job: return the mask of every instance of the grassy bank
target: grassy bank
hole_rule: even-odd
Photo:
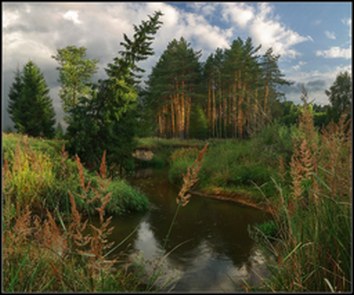
[[[63,148],[65,141],[36,139],[14,134],[3,134],[3,154],[6,177],[3,188],[5,199],[19,207],[23,208],[29,205],[34,209],[47,209],[52,210],[57,209],[61,212],[70,212],[70,205],[68,192],[72,193],[78,203],[79,209],[86,214],[95,214],[95,203],[93,202],[89,205],[82,203],[78,197],[89,185],[96,189],[98,185],[97,175],[89,172],[83,166],[78,158],[74,159],[70,159]],[[146,197],[141,193],[127,184],[124,179],[114,179],[109,182],[106,193],[111,193],[112,197],[106,209],[109,214],[119,215],[136,211],[143,211],[147,209],[148,202]],[[86,177],[86,183],[83,182],[83,177]]]
[[[85,169],[78,158],[70,159],[62,147],[63,142],[36,139],[14,134],[3,134],[3,165],[2,169],[3,185],[2,191],[3,199],[3,239],[3,290],[7,292],[57,292],[142,291],[152,287],[141,283],[141,278],[146,275],[142,266],[139,271],[128,272],[126,266],[120,266],[118,257],[114,257],[110,254],[115,246],[108,241],[111,230],[109,214],[119,215],[146,210],[148,205],[146,197],[122,180],[111,180],[107,176],[104,154],[99,172],[95,175]],[[91,215],[98,215],[100,224],[90,222]]]
[[[245,140],[211,140],[208,152],[205,157],[203,166],[199,174],[199,182],[196,189],[205,193],[230,195],[242,195],[251,197],[255,201],[264,201],[264,196],[271,198],[276,192],[272,180],[273,179],[279,180],[282,176],[287,177],[284,170],[287,168],[281,166],[290,158],[292,153],[291,138],[292,134],[297,132],[297,128],[288,128],[275,124],[268,127],[261,133],[253,138]],[[177,149],[172,153],[169,159],[170,163],[169,177],[172,182],[177,183],[181,183],[181,175],[185,172],[187,168],[194,160],[198,149],[193,147]],[[280,171],[284,174],[280,177]]]
[[[257,203],[266,200],[271,209],[273,219],[252,229],[251,233],[261,246],[275,258],[274,262],[268,262],[271,276],[265,280],[261,291],[311,292],[349,292],[352,286],[351,276],[352,204],[352,152],[350,121],[345,123],[345,115],[338,124],[332,123],[321,132],[315,129],[311,109],[304,104],[298,127],[289,128],[275,124],[266,128],[261,133],[250,139],[241,141],[229,140],[215,142],[211,141],[208,151],[204,157],[203,165],[198,175],[200,180],[195,189],[202,192],[218,194],[222,196],[241,194]],[[170,181],[181,183],[181,176],[193,162],[199,152],[195,147],[177,149],[170,155]],[[247,290],[260,291],[252,289],[252,286],[246,286]]]
[[[168,165],[170,156],[176,149],[186,147],[190,147],[201,148],[205,143],[205,141],[194,139],[185,140],[181,139],[173,138],[170,139],[154,137],[146,137],[142,138],[136,138],[137,149],[145,149],[150,150],[154,153],[153,158],[149,161],[136,161],[139,167],[154,167],[159,168],[164,167]]]

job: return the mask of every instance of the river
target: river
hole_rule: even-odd
[[[261,211],[234,203],[193,196],[187,206],[180,208],[167,245],[167,250],[175,249],[163,261],[161,268],[165,273],[161,280],[171,279],[173,283],[168,290],[182,292],[226,292],[245,291],[242,286],[245,279],[253,285],[257,285],[262,277],[266,275],[266,261],[255,243],[249,236],[248,226],[267,220],[267,215]],[[135,177],[130,178],[129,182],[147,195],[151,204],[151,208],[147,213],[113,218],[112,223],[115,228],[111,236],[118,244],[130,234],[130,238],[118,250],[128,254],[131,260],[144,260],[147,267],[164,255],[163,249],[164,241],[176,209],[176,198],[179,188],[169,183],[166,169],[157,170],[146,169],[138,171]]]

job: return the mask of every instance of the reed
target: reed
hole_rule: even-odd
[[[202,160],[206,153],[208,147],[208,143],[206,143],[203,148],[199,152],[197,157],[194,161],[191,166],[187,168],[187,173],[183,175],[183,183],[176,199],[177,205],[176,209],[169,228],[165,238],[163,247],[165,250],[174,224],[176,220],[180,207],[186,206],[189,202],[191,195],[189,192],[198,181],[198,174],[202,166]]]
[[[352,206],[351,193],[352,189],[349,180],[352,174],[349,163],[351,155],[350,128],[343,121],[338,124],[331,123],[320,136],[314,130],[311,109],[305,104],[299,123],[300,136],[294,138],[294,153],[290,162],[290,172],[292,180],[289,194],[285,195],[278,183],[278,198],[274,203],[273,217],[277,230],[277,238],[258,235],[258,239],[266,250],[274,256],[276,263],[270,264],[271,278],[265,281],[265,290],[293,292],[348,292],[351,288],[351,238],[352,234],[351,215]]]
[[[50,161],[42,152],[34,151],[28,146],[22,147],[18,146],[10,161],[6,160],[3,166],[2,175],[6,185],[3,189],[4,201],[4,213],[2,217],[4,223],[2,240],[3,252],[3,291],[8,292],[88,292],[111,291],[128,291],[143,290],[137,274],[125,272],[118,264],[119,256],[113,256],[113,244],[109,238],[113,228],[110,226],[111,218],[107,213],[107,209],[110,203],[112,195],[109,188],[111,181],[107,176],[105,154],[103,155],[99,174],[93,179],[85,170],[77,156],[75,161],[78,185],[72,191],[66,192],[70,210],[68,214],[64,214],[57,208],[52,210],[46,206],[48,202],[43,202],[40,211],[33,201],[23,202],[27,199],[17,197],[12,193],[20,188],[18,184],[14,185],[15,172],[22,172],[26,168],[27,175],[34,173],[39,173],[44,166],[31,162],[41,159]],[[78,202],[87,207],[92,206],[100,219],[98,224],[91,223],[89,216],[78,207]],[[63,148],[62,153],[64,165],[68,160]],[[64,166],[58,173],[64,175],[68,172]],[[34,195],[39,201],[41,196]],[[33,178],[38,182],[36,174]],[[34,186],[29,187],[35,191]]]

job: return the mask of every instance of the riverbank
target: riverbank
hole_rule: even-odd
[[[79,158],[70,159],[63,147],[64,141],[46,140],[14,134],[3,134],[3,156],[4,160],[2,169],[3,185],[2,189],[3,203],[3,213],[2,217],[3,227],[3,287],[6,292],[57,292],[140,291],[146,290],[140,279],[143,270],[139,273],[129,273],[117,265],[120,258],[110,255],[113,245],[108,238],[112,231],[110,215],[120,216],[136,212],[145,212],[148,207],[148,201],[145,195],[121,179],[110,180],[107,176],[105,155],[103,155],[100,171],[94,174],[85,169]],[[93,224],[93,218],[99,221]]]
[[[246,195],[246,193],[240,194],[241,193],[230,192],[224,191],[220,189],[214,189],[216,190],[206,191],[208,192],[194,191],[195,190],[190,191],[191,194],[197,196],[209,198],[224,201],[232,202],[253,208],[257,209],[270,214],[273,212],[272,206],[269,204],[262,203],[254,201],[255,200],[251,197]]]

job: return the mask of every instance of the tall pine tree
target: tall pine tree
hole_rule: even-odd
[[[185,138],[189,136],[190,126],[190,119],[193,102],[195,102],[198,96],[201,74],[201,67],[199,60],[201,53],[193,50],[188,42],[183,37],[178,41],[174,39],[168,44],[167,48],[163,53],[155,67],[153,69],[148,81],[149,89],[149,103],[154,109],[156,116],[158,135],[165,137],[174,137]]]
[[[51,99],[49,96],[49,89],[43,75],[38,67],[30,60],[24,67],[22,73],[16,71],[15,80],[11,87],[9,94],[9,106],[8,110],[18,132],[27,134],[31,136],[40,136],[52,138],[54,134],[55,114]]]

